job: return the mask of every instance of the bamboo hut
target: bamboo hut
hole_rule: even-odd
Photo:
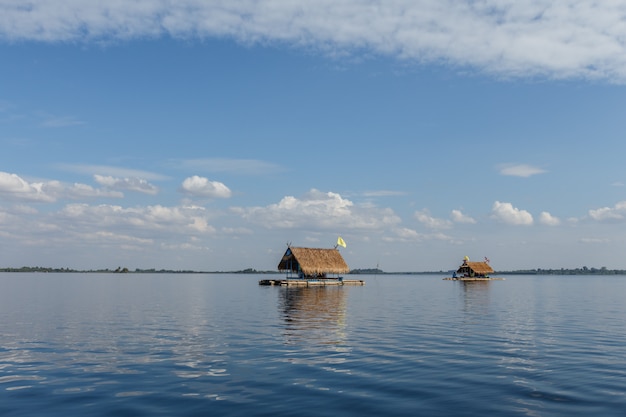
[[[325,249],[294,247],[289,246],[278,265],[278,270],[287,273],[286,279],[264,279],[259,281],[259,285],[282,286],[324,286],[365,285],[364,280],[346,279],[339,275],[349,273],[349,268],[340,253],[336,248],[330,249]]]
[[[462,277],[479,278],[489,278],[489,274],[493,273],[494,271],[490,265],[486,262],[474,262],[464,261],[463,263],[456,272],[458,274]]]
[[[339,274],[344,274],[349,272],[349,268],[339,251],[335,248],[331,249],[307,248],[299,247],[288,247],[286,251],[278,265],[278,270],[282,272],[287,272],[287,278],[314,279],[340,279]],[[329,277],[329,274],[335,274],[335,278]]]
[[[462,265],[452,274],[452,277],[445,277],[444,280],[463,281],[481,281],[504,280],[504,278],[498,278],[490,277],[490,274],[495,272],[489,264],[487,257],[484,262],[470,262],[468,257],[466,256],[463,261]]]

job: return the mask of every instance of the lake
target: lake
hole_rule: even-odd
[[[624,416],[626,404],[626,276],[507,276],[505,281],[463,283],[443,280],[441,275],[365,275],[366,286],[307,288],[265,287],[257,284],[264,276],[228,274],[165,274],[1,273],[0,278],[0,416],[260,416]]]

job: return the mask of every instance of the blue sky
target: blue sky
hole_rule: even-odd
[[[314,1],[167,2],[149,0],[101,4],[71,0],[29,2],[1,0],[0,15],[0,266],[43,266],[81,268],[155,268],[207,270],[275,269],[289,241],[295,246],[332,247],[341,235],[348,245],[340,250],[351,268],[379,267],[386,271],[426,271],[454,269],[465,255],[476,261],[488,257],[495,269],[602,267],[626,269],[626,140],[626,5],[588,1],[479,2],[461,1]]]

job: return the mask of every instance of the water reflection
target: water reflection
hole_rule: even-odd
[[[336,345],[345,341],[346,311],[346,294],[343,287],[281,287],[279,307],[286,326],[284,334],[286,342],[290,344],[303,342],[327,345]]]
[[[463,313],[480,314],[485,314],[489,311],[490,297],[490,281],[459,281],[463,302]]]
[[[623,416],[626,387],[626,281],[620,278],[522,277],[501,282],[441,282],[437,275],[424,280],[409,276],[387,277],[368,287],[304,288],[258,287],[256,277],[164,275],[119,277],[95,275],[0,275],[0,317],[4,317],[0,333],[0,416],[70,415],[91,416],[134,415],[156,416],[333,415],[344,417],[360,415],[427,416],[464,415]]]

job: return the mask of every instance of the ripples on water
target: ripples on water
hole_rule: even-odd
[[[440,276],[368,276],[366,287],[291,288],[257,286],[258,277],[246,275],[198,275],[0,274],[0,416],[209,416],[317,416],[321,415],[458,416],[510,415],[551,416],[623,415],[626,408],[626,308],[622,301],[626,292],[626,277],[510,277],[505,281],[465,283],[442,281]]]

